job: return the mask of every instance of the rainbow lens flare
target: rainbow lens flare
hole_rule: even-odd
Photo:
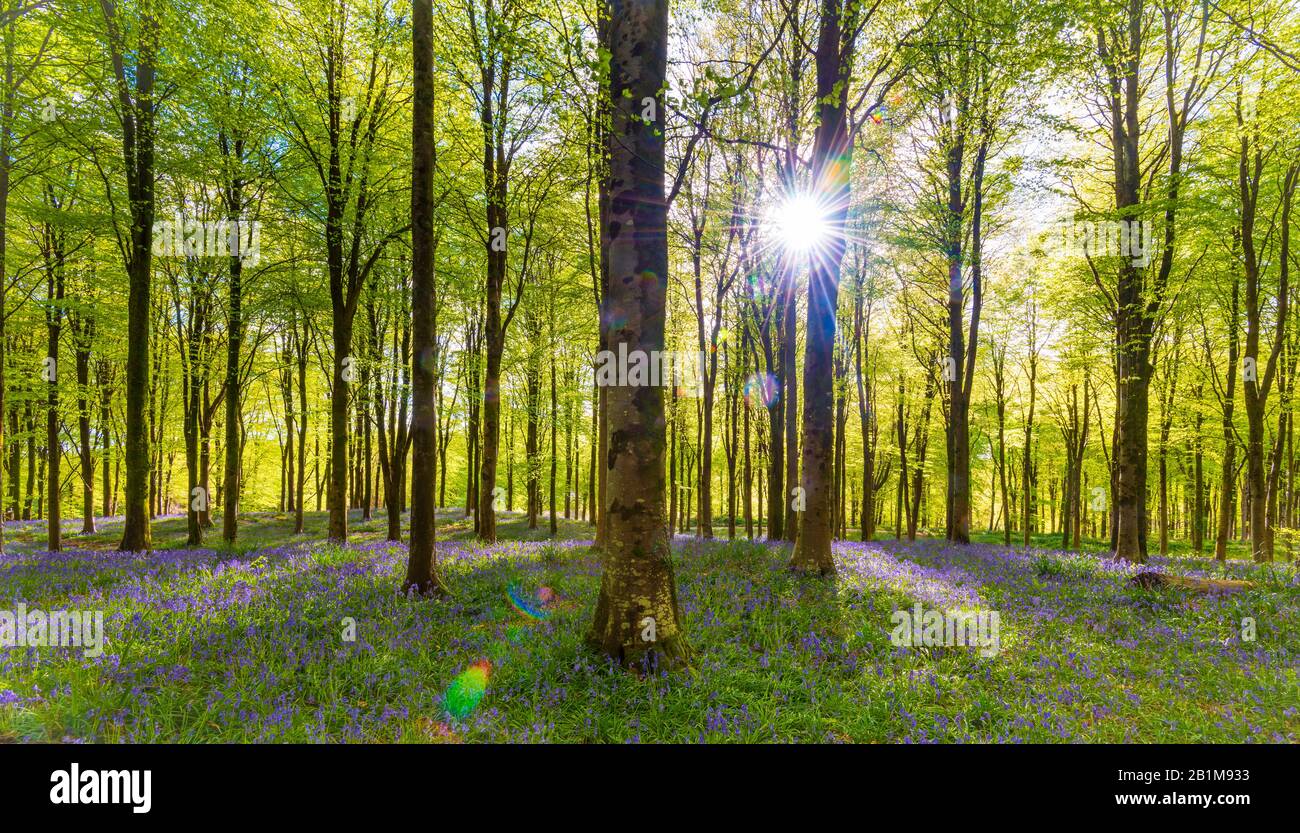
[[[554,591],[547,587],[540,587],[533,598],[529,598],[517,584],[510,584],[506,592],[507,598],[513,608],[524,617],[536,621],[543,621],[551,615],[549,611],[544,608],[554,601]]]
[[[445,710],[455,719],[463,719],[474,709],[484,696],[491,670],[491,663],[485,659],[472,664],[454,679],[444,695]]]
[[[758,373],[749,377],[746,381],[743,388],[743,394],[746,401],[749,405],[770,408],[780,399],[780,385],[777,379],[770,373]]]

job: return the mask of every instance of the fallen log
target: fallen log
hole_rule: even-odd
[[[1253,588],[1254,584],[1250,581],[1231,579],[1205,579],[1174,575],[1151,571],[1142,571],[1130,578],[1132,583],[1145,589],[1166,588],[1170,587],[1208,594],[1237,592]]]

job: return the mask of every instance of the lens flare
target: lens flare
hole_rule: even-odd
[[[777,379],[770,373],[758,373],[749,377],[744,384],[743,394],[746,401],[749,405],[770,408],[780,399],[780,385]]]
[[[757,302],[761,304],[770,302],[774,296],[771,286],[767,285],[758,274],[751,273],[746,277],[747,289],[749,296]]]
[[[628,316],[619,314],[614,311],[607,311],[604,316],[606,327],[612,331],[622,330],[628,324]]]
[[[445,710],[454,718],[463,719],[475,708],[484,696],[491,671],[491,663],[484,658],[472,664],[454,679],[444,695]]]
[[[554,599],[554,591],[547,587],[540,587],[532,599],[516,584],[510,584],[506,592],[507,598],[512,607],[523,616],[534,621],[543,621],[551,616],[550,611],[545,609]]]
[[[824,206],[808,195],[793,195],[773,208],[768,219],[769,226],[783,247],[791,252],[804,253],[817,249],[831,234]]]

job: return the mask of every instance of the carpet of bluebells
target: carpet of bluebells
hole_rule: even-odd
[[[680,602],[694,659],[692,671],[628,673],[589,652],[581,643],[599,585],[600,559],[587,542],[439,542],[439,561],[453,596],[443,601],[401,595],[405,546],[375,540],[344,547],[309,540],[242,552],[172,549],[145,555],[85,549],[52,554],[18,547],[0,558],[0,608],[104,610],[106,643],[101,657],[87,659],[79,648],[0,647],[0,741],[130,742],[860,742],[1225,741],[1292,742],[1300,741],[1300,581],[1293,567],[1154,558],[1157,568],[1188,575],[1247,577],[1255,588],[1224,596],[1139,588],[1129,581],[1135,568],[1093,555],[926,541],[836,544],[838,577],[833,581],[796,577],[785,570],[788,548],[739,541],[705,543],[678,536],[674,548]],[[999,611],[1001,651],[987,658],[971,647],[894,647],[890,614],[919,602],[929,608]],[[485,659],[491,668],[483,698],[462,720],[447,714],[446,691],[458,674]],[[506,597],[509,586],[554,593],[544,619],[523,618]],[[1243,639],[1243,619],[1255,620],[1254,639]]]

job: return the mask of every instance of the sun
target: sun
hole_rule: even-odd
[[[830,227],[825,209],[816,199],[804,194],[796,194],[787,198],[773,207],[769,215],[768,223],[776,238],[784,249],[793,253],[808,253],[814,251],[830,237]]]

